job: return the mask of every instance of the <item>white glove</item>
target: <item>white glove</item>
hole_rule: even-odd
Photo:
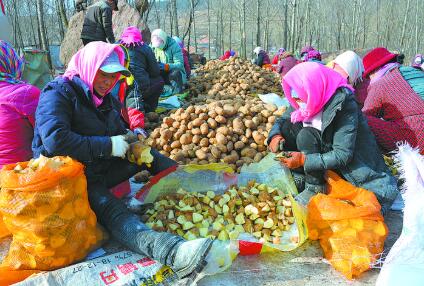
[[[111,155],[115,157],[120,157],[123,159],[125,158],[126,152],[127,152],[129,148],[129,145],[126,140],[125,142],[125,138],[123,135],[120,135],[116,136],[109,137],[111,138],[112,146],[112,153]]]

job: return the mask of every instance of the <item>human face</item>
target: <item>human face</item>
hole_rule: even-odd
[[[104,96],[111,90],[116,83],[117,79],[118,79],[119,73],[106,73],[99,69],[94,79],[93,86],[93,87],[97,94],[103,97]]]

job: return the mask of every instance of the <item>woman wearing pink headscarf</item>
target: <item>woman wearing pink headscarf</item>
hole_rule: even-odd
[[[109,230],[112,237],[131,250],[148,256],[171,267],[179,277],[184,277],[197,270],[201,270],[212,242],[208,239],[202,239],[186,242],[183,238],[164,232],[159,233],[149,228],[140,221],[139,217],[128,210],[125,204],[110,193],[110,188],[128,179],[145,168],[145,164],[140,166],[125,159],[133,134],[128,134],[120,116],[121,105],[110,93],[121,75],[130,76],[129,72],[124,66],[124,54],[120,46],[101,42],[91,42],[73,56],[63,77],[59,77],[47,84],[40,97],[40,103],[36,112],[36,122],[33,149],[35,157],[42,155],[49,157],[59,155],[71,157],[85,164],[85,174],[87,179],[88,197],[91,207],[96,214],[98,221]],[[149,169],[154,175],[177,164],[174,161],[162,155],[156,150],[152,149],[151,154],[154,158]]]
[[[353,89],[339,73],[318,63],[308,62],[296,65],[284,76],[283,83],[284,92],[291,106],[276,122],[270,132],[268,140],[269,147],[272,152],[285,151],[291,151],[289,158],[282,159],[282,163],[294,171],[295,180],[299,182],[305,181],[304,191],[296,198],[300,203],[307,204],[311,196],[319,192],[325,192],[325,186],[324,175],[326,170],[334,170],[354,185],[374,192],[382,205],[382,212],[385,213],[390,207],[398,193],[396,181],[386,166],[372,133],[354,98]],[[304,173],[303,176],[296,172]]]
[[[35,111],[38,103],[40,91],[37,87],[33,86],[22,81],[21,78],[25,62],[8,42],[0,40],[0,169],[4,165],[28,160],[32,158],[31,144],[34,133],[33,129],[35,122]]]
[[[143,42],[142,36],[140,30],[134,26],[130,26],[124,30],[119,41],[119,43],[127,49],[129,58],[129,71],[133,74],[135,82],[134,86],[129,88],[127,95],[126,102],[131,129],[144,128],[144,116],[142,116],[142,112],[155,112],[157,107],[160,95],[163,91],[164,81],[161,76],[159,67],[154,54],[151,48]]]

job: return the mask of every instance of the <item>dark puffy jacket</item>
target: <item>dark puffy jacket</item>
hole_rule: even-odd
[[[120,103],[109,94],[105,96],[102,104],[97,109],[93,102],[91,93],[87,85],[78,77],[74,77],[72,81],[59,77],[47,84],[41,93],[39,103],[36,112],[36,122],[32,147],[35,159],[41,154],[48,157],[60,155],[67,155],[83,163],[86,167],[86,176],[93,176],[104,173],[110,166],[112,147],[110,136],[125,134],[126,129],[120,117]]]
[[[132,46],[128,48],[127,47],[130,59],[130,64],[129,69],[133,75],[135,80],[137,81],[138,87],[141,93],[148,90],[150,87],[150,80],[156,78],[160,77],[160,72],[158,63],[154,54],[152,50],[149,46],[145,44],[140,45]]]
[[[395,199],[398,193],[396,180],[391,174],[384,161],[376,142],[375,138],[370,129],[365,118],[360,110],[353,94],[347,89],[341,88],[324,107],[322,118],[322,152],[315,154],[307,154],[305,162],[304,169],[308,172],[319,170],[334,170],[355,186],[362,187],[375,193],[379,201],[384,209],[388,210]],[[291,107],[276,122],[272,128],[268,138],[268,143],[274,135],[281,134],[280,129],[284,120],[290,120],[290,115],[293,110]]]
[[[88,8],[87,12],[85,16],[82,30],[81,35],[81,39],[86,39],[90,40],[107,42],[111,43],[115,43],[115,39],[112,27],[112,9],[110,5],[104,0],[97,2]]]
[[[266,51],[260,51],[256,58],[254,63],[259,66],[262,67],[263,65],[270,64],[271,62],[269,57]]]

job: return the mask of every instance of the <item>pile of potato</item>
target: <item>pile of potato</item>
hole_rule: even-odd
[[[279,76],[271,71],[263,69],[245,60],[238,58],[232,58],[226,61],[214,60],[209,62],[201,68],[196,70],[196,76],[191,78],[189,82],[190,90],[192,96],[191,103],[197,103],[210,102],[214,100],[234,98],[244,98],[248,95],[256,94],[273,93],[281,94],[281,88]]]
[[[154,204],[154,208],[147,211],[143,218],[147,225],[157,231],[168,232],[179,235],[188,240],[204,237],[222,240],[236,240],[242,232],[251,234],[262,242],[271,242],[279,245],[284,232],[290,229],[295,220],[292,209],[292,203],[289,197],[280,195],[277,189],[271,188],[264,184],[258,184],[254,181],[250,181],[246,187],[232,187],[223,194],[218,195],[211,191],[204,193],[190,193],[180,189],[176,193],[159,197]]]
[[[242,165],[260,161],[266,154],[267,149],[266,142],[268,133],[276,119],[285,109],[277,110],[276,106],[262,103],[258,98],[244,99],[236,99],[219,101],[204,105],[190,106],[186,109],[180,108],[164,119],[162,124],[151,133],[148,143],[165,155],[183,164],[203,164],[221,162],[227,163],[235,170],[239,171]]]

